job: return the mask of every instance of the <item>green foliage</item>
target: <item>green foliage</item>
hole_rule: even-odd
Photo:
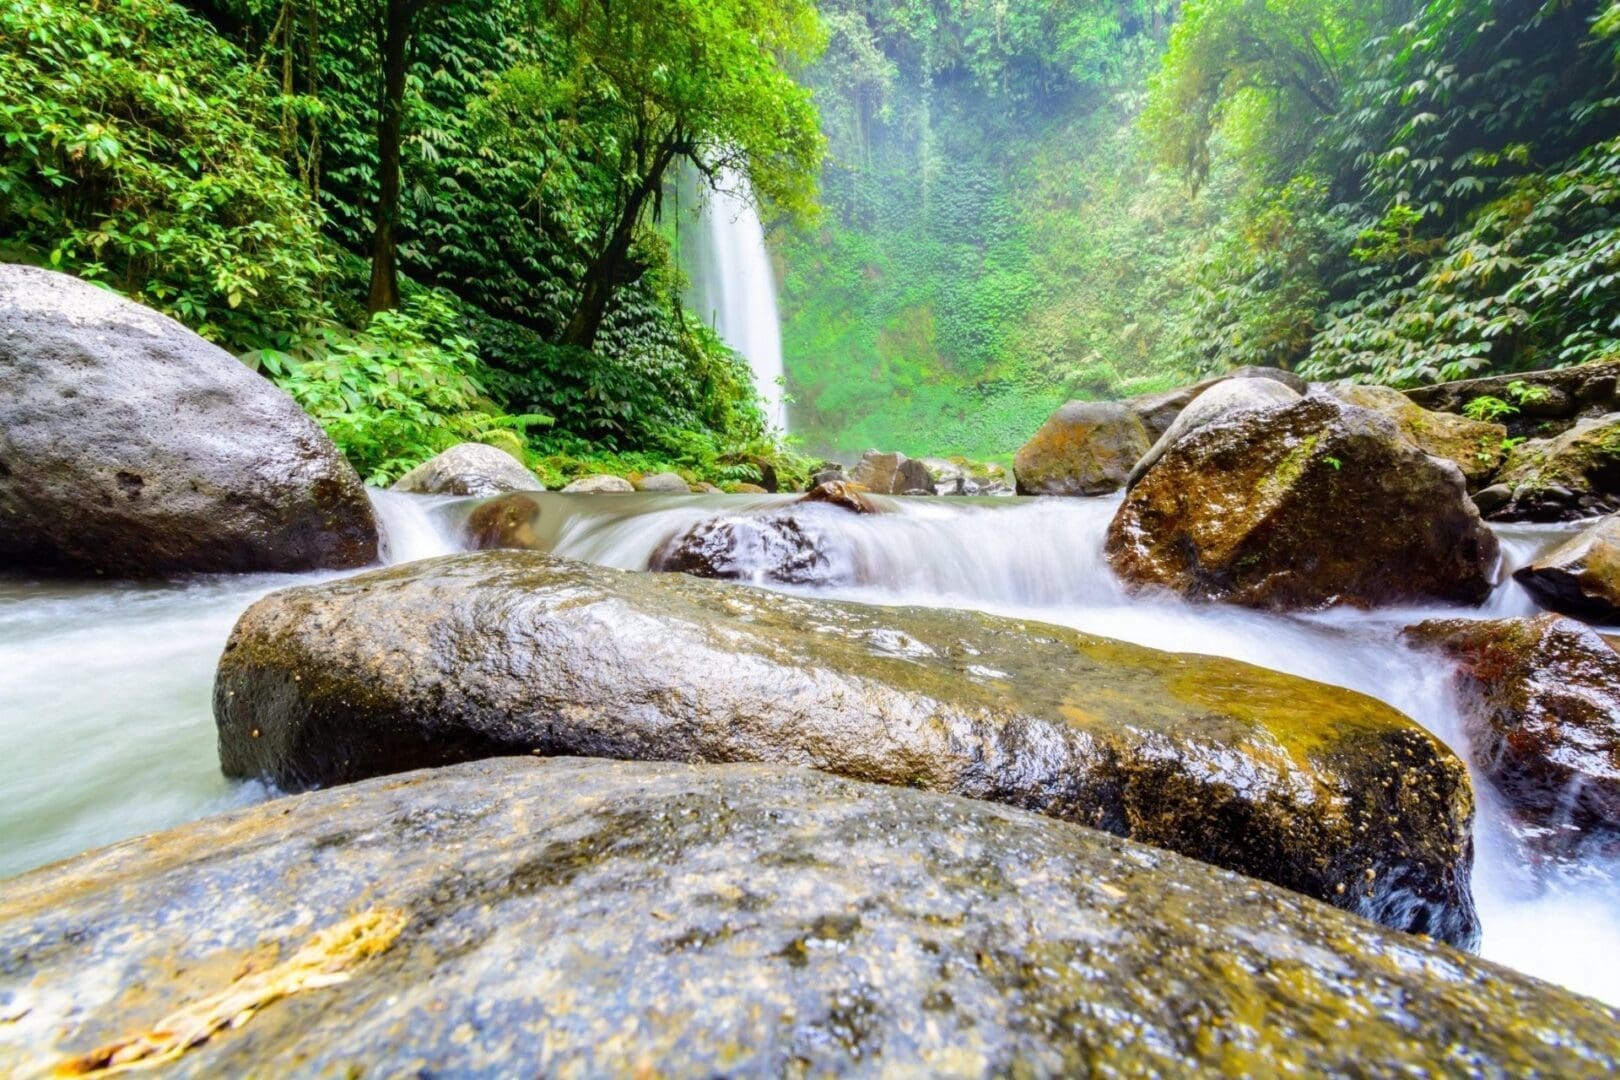
[[[197,19],[166,0],[109,0],[100,4],[7,0],[0,14],[0,251],[99,280],[192,325],[208,337],[240,345],[271,343],[292,312],[295,320],[318,314],[329,263],[321,241],[321,217],[308,194],[282,164],[267,104],[274,91],[239,52]]]
[[[550,426],[552,417],[536,413],[507,415],[486,396],[485,369],[474,341],[458,332],[461,319],[455,302],[445,294],[428,292],[408,299],[403,310],[375,313],[362,331],[323,326],[288,351],[264,350],[256,355],[257,362],[322,425],[338,447],[370,483],[386,484],[427,458],[462,441],[510,442],[500,435],[512,431],[522,438],[531,426]]]
[[[1520,411],[1518,406],[1491,395],[1483,395],[1472,399],[1464,405],[1463,412],[1468,418],[1478,421],[1494,421],[1516,415]]]

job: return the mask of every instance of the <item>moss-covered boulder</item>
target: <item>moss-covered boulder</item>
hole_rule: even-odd
[[[298,571],[358,567],[377,561],[379,538],[374,512],[359,477],[316,423],[288,396],[228,353],[164,315],[82,280],[35,267],[0,265],[0,567],[12,571],[132,577],[198,572]]]
[[[288,790],[510,752],[678,761],[765,761],[807,765],[850,777],[992,799],[1083,823],[1285,885],[1396,927],[1467,943],[1477,929],[1469,893],[1471,795],[1463,766],[1443,745],[1402,715],[1365,696],[1223,659],[1164,653],[1066,629],[968,612],[887,608],[803,598],[673,575],[625,573],[516,551],[432,559],[337,582],[276,592],[243,614],[221,660],[214,696],[222,763],[229,776],[268,777]]]
[[[1141,418],[1126,403],[1071,401],[1057,410],[1015,455],[1014,474],[1018,495],[1093,496],[1109,494],[1122,488],[1131,468],[1149,448],[1150,442]]]
[[[1403,436],[1425,452],[1452,462],[1461,469],[1471,491],[1487,483],[1505,458],[1507,430],[1503,425],[1473,420],[1460,415],[1424,409],[1398,390],[1385,386],[1342,383],[1330,387],[1332,395],[1349,404],[1381,413],[1394,421]]]
[[[486,444],[467,442],[450,448],[404,474],[393,486],[393,490],[421,494],[437,494],[470,497],[489,497],[509,492],[543,490],[545,485],[518,460],[504,450]]]
[[[1510,498],[1490,511],[1492,521],[1567,521],[1620,511],[1620,412],[1599,417],[1583,419],[1563,433],[1548,439],[1530,439],[1512,447],[1494,482],[1512,491]]]
[[[1189,598],[1284,610],[1434,601],[1479,603],[1489,594],[1498,554],[1497,542],[1467,497],[1461,470],[1414,447],[1387,417],[1320,395],[1287,405],[1240,412],[1196,430],[1177,441],[1131,491],[1110,524],[1105,549],[1113,569],[1131,586],[1167,588]]]
[[[1127,490],[1133,488],[1164,455],[1169,448],[1192,431],[1243,412],[1289,404],[1299,399],[1299,393],[1280,381],[1254,378],[1225,380],[1207,389],[1184,409],[1150,448],[1130,468],[1126,481]]]
[[[1592,831],[1611,835],[1620,829],[1620,656],[1590,627],[1548,613],[1531,619],[1427,621],[1405,631],[1409,641],[1441,651],[1457,664],[1456,680],[1472,764],[1500,792],[1509,810],[1529,825],[1550,831],[1548,842],[1558,849],[1572,848]]]
[[[1600,624],[1620,621],[1620,515],[1611,515],[1516,571],[1514,577],[1542,607]]]
[[[273,1070],[311,1076],[613,1075],[694,1076],[1344,1074],[1601,1075],[1620,1057],[1620,1016],[1598,1003],[1423,940],[1399,936],[1294,894],[1080,827],[984,802],[850,782],[805,769],[504,758],[293,797],[110,848],[0,885],[0,1072],[23,1076],[90,1070],[119,1055],[135,1065],[174,1049],[170,1072],[190,1076],[254,1075]],[[169,1025],[204,1034],[189,1048],[158,1034]]]

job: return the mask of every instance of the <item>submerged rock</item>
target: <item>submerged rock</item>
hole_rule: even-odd
[[[799,499],[796,503],[822,503],[862,515],[876,514],[880,510],[861,486],[845,481],[831,481],[819,484]]]
[[[1206,390],[1184,409],[1153,445],[1134,462],[1127,475],[1125,487],[1129,490],[1161,459],[1169,448],[1193,431],[1242,412],[1289,404],[1298,400],[1300,395],[1284,383],[1274,380],[1250,379],[1225,380]]]
[[[1141,419],[1126,403],[1070,401],[1052,414],[1030,440],[1015,454],[1014,473],[1018,495],[1093,496],[1109,494],[1122,488],[1133,464],[1147,452],[1150,443]]]
[[[539,530],[543,507],[541,501],[532,494],[515,492],[491,499],[474,508],[462,529],[462,545],[471,550],[512,549],[543,550],[546,546]]]
[[[1513,492],[1508,500],[1491,511],[1492,521],[1569,521],[1620,510],[1620,412],[1600,417],[1581,420],[1565,432],[1550,439],[1530,439],[1513,447],[1495,480]]]
[[[1481,485],[1493,475],[1505,457],[1507,429],[1500,424],[1476,421],[1454,414],[1427,410],[1414,403],[1408,396],[1390,387],[1344,383],[1332,386],[1329,392],[1346,403],[1381,413],[1395,422],[1403,436],[1425,452],[1452,462],[1461,469],[1471,491]]]
[[[1180,438],[1131,492],[1110,524],[1105,548],[1113,569],[1130,585],[1165,587],[1190,598],[1280,610],[1435,601],[1479,604],[1489,595],[1498,554],[1497,542],[1466,495],[1460,470],[1411,446],[1388,418],[1321,395],[1283,406],[1239,412]],[[1196,401],[1189,411],[1222,388],[1218,386]]]
[[[505,451],[485,444],[468,442],[456,445],[411,470],[394,483],[393,490],[412,493],[452,495],[467,497],[488,497],[516,491],[544,490],[544,485],[536,476]]]
[[[1612,623],[1620,620],[1620,515],[1605,518],[1568,541],[1516,571],[1514,577],[1539,604],[1548,609],[1594,622]]]
[[[1427,621],[1405,631],[1410,641],[1440,650],[1458,663],[1456,680],[1472,763],[1500,792],[1510,811],[1528,824],[1552,830],[1555,847],[1572,848],[1586,831],[1620,829],[1620,656],[1589,627],[1548,613],[1531,619]]]
[[[1472,801],[1464,768],[1441,743],[1397,712],[1362,695],[1219,658],[1165,653],[1051,626],[969,612],[887,608],[803,598],[665,574],[634,574],[514,551],[432,559],[336,582],[273,593],[243,614],[222,656],[214,696],[222,764],[229,776],[268,777],[289,790],[505,753],[569,754],[680,761],[765,761],[807,765],[849,777],[997,800],[1129,836],[1304,892],[1392,926],[1467,944],[1478,931],[1468,887]]]
[[[576,479],[560,489],[563,493],[596,494],[615,494],[630,493],[635,490],[628,480],[618,476],[602,475],[593,475]]]
[[[100,1062],[132,1036],[231,987],[234,1007],[257,1004],[170,1064],[172,1072],[201,1076],[256,1074],[275,1061],[306,1075],[483,1075],[523,1068],[539,1075],[1125,1075],[1201,1072],[1598,1074],[1611,1069],[1620,1053],[1620,1015],[1596,1002],[1423,940],[1401,937],[1299,896],[1154,849],[990,803],[850,782],[805,769],[505,758],[297,796],[120,845],[0,885],[1,1070],[25,1076]],[[330,961],[335,984],[270,999],[261,986],[318,933],[341,925],[362,944]]]
[[[360,479],[322,431],[292,399],[226,352],[163,315],[71,276],[31,267],[0,264],[0,565],[29,571],[136,576],[191,572],[296,571],[364,566],[378,558],[378,527]]]
[[[675,573],[720,580],[819,586],[850,583],[853,579],[853,559],[844,536],[816,511],[820,509],[842,514],[850,508],[829,495],[795,509],[781,509],[719,516],[701,521],[674,534],[651,554],[648,568],[654,572]]]

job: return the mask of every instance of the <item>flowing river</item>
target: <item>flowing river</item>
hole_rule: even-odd
[[[274,589],[336,575],[202,577],[163,584],[43,582],[0,578],[0,857],[0,876],[275,794],[261,785],[226,782],[218,769],[210,696],[215,663],[233,622],[252,601]],[[1397,634],[1407,623],[1438,614],[1501,616],[1533,613],[1535,606],[1509,579],[1482,609],[1413,609],[1287,617],[1218,606],[1125,596],[1102,561],[1102,543],[1115,499],[876,499],[888,512],[867,517],[833,511],[817,518],[845,541],[847,586],[810,592],[873,603],[965,607],[1038,619],[1166,650],[1222,655],[1370,694],[1403,711],[1459,750],[1459,723],[1443,666],[1400,645]],[[1620,1005],[1620,863],[1593,859],[1531,866],[1484,785],[1479,783],[1474,884],[1487,958]],[[790,496],[574,496],[539,493],[541,539],[558,555],[629,569],[643,569],[656,547],[681,527],[707,518],[780,504]],[[475,501],[376,492],[388,562],[402,562],[458,550],[459,526]],[[1572,532],[1569,526],[1499,527],[1508,570]]]

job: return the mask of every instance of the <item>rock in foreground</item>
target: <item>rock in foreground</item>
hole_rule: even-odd
[[[810,766],[849,777],[991,799],[1076,821],[1282,884],[1399,928],[1467,944],[1478,929],[1468,888],[1472,799],[1462,762],[1411,721],[1371,698],[1220,658],[1164,653],[1060,628],[968,612],[885,608],[801,598],[674,575],[622,573],[525,552],[490,552],[429,560],[269,596],[245,612],[226,646],[214,692],[222,763],[229,776],[267,776],[288,789],[514,752],[679,761],[766,761]]]
[[[1605,518],[1563,544],[1516,571],[1514,577],[1538,603],[1551,610],[1596,622],[1613,622],[1620,619],[1620,515]]]
[[[1411,445],[1386,416],[1316,395],[1290,405],[1237,413],[1177,440],[1132,490],[1110,524],[1106,548],[1112,567],[1128,584],[1168,588],[1190,598],[1279,610],[1437,601],[1478,604],[1491,592],[1498,553],[1497,542],[1466,495],[1461,471]],[[1218,386],[1188,407],[1195,410]]]
[[[1531,619],[1427,621],[1407,630],[1409,640],[1439,649],[1458,663],[1456,679],[1466,735],[1474,765],[1499,790],[1509,810],[1526,823],[1549,831],[1549,843],[1556,849],[1571,849],[1590,831],[1620,831],[1620,657],[1594,630],[1550,613]]]
[[[1297,895],[1086,829],[978,801],[854,783],[802,769],[507,758],[299,796],[107,849],[0,885],[1,1071],[24,1076],[106,1060],[109,1049],[230,987],[239,1009],[320,931],[358,924],[363,945],[331,962],[344,982],[271,1000],[169,1066],[184,1076],[245,1075],[295,1063],[300,1075],[671,1075],[1174,1075],[1225,1072],[1379,1075],[1445,1073],[1599,1075],[1620,1055],[1620,1016],[1595,1002],[1421,940],[1399,937]]]
[[[289,397],[227,353],[163,315],[71,276],[25,266],[0,265],[0,565],[40,572],[140,576],[190,572],[295,571],[363,566],[377,559],[378,527],[361,481],[319,427]]]
[[[404,474],[393,486],[394,490],[422,494],[438,494],[468,497],[490,497],[512,492],[541,490],[545,487],[536,476],[505,451],[485,444],[468,442],[453,446]]]

